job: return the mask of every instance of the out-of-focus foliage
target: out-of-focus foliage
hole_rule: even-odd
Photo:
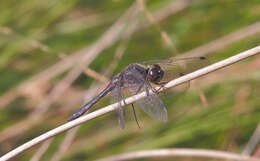
[[[260,115],[260,72],[256,62],[260,63],[260,57],[257,56],[208,75],[192,83],[190,89],[183,92],[170,90],[162,97],[168,110],[170,120],[165,124],[151,118],[138,109],[137,113],[142,129],[138,128],[131,114],[130,119],[127,123],[124,131],[120,130],[117,124],[116,112],[91,121],[81,126],[73,143],[61,160],[65,161],[80,160],[92,160],[116,154],[145,149],[175,147],[181,147],[215,149],[241,153],[245,147],[253,133],[259,121]],[[34,0],[0,0],[0,97],[35,75],[84,47],[96,42],[102,35],[134,2],[129,0],[48,0],[41,1]],[[255,23],[260,20],[260,2],[256,0],[222,0],[214,1],[198,0],[185,9],[147,28],[141,29],[134,33],[130,38],[123,56],[118,63],[114,73],[120,72],[124,67],[131,63],[155,59],[166,59],[195,48]],[[62,97],[51,106],[42,121],[22,134],[0,142],[0,151],[1,155],[23,143],[65,122],[68,117],[73,111],[81,106],[83,102],[84,91],[97,81],[92,78],[82,74]],[[39,87],[40,92],[39,97],[35,91],[30,91],[34,96],[23,95],[8,105],[0,108],[0,133],[27,118],[41,101],[43,97],[68,73],[66,72],[51,80],[46,87]],[[208,55],[209,61],[213,63],[260,44],[260,33],[253,35]],[[111,47],[103,51],[89,67],[99,73],[103,73],[113,60],[117,48],[121,41],[119,41]],[[57,150],[66,135],[62,134],[56,137],[44,155],[41,160],[49,160]],[[146,6],[152,14],[175,1],[170,0],[158,1],[148,0]],[[18,156],[15,160],[29,160],[37,150],[38,146]],[[166,32],[173,42],[173,47],[167,46],[163,40],[160,31]],[[82,99],[75,105],[63,109],[66,104],[71,102],[77,93]],[[109,104],[109,99],[105,98],[96,105],[95,109]],[[208,106],[202,103],[200,96],[206,96]]]

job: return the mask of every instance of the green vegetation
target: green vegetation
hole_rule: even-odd
[[[213,149],[241,153],[252,135],[260,119],[260,76],[259,65],[254,65],[254,61],[259,63],[260,56],[255,56],[214,73],[208,75],[191,84],[191,88],[184,92],[169,90],[162,98],[167,108],[170,120],[165,124],[151,118],[138,109],[137,114],[142,127],[138,129],[130,110],[130,118],[124,131],[119,130],[116,113],[112,113],[81,125],[72,144],[62,157],[62,161],[83,160],[93,160],[112,155],[138,150],[179,147]],[[6,94],[42,71],[73,54],[77,51],[94,43],[103,35],[134,2],[129,0],[68,0],[47,0],[43,1],[31,0],[1,0],[0,5],[0,104],[8,99],[2,99]],[[143,29],[138,29],[129,39],[124,53],[112,73],[116,74],[126,67],[130,63],[156,59],[166,59],[188,51],[260,21],[260,4],[258,0],[245,1],[241,0],[224,0],[214,1],[198,0],[185,9]],[[0,155],[4,154],[25,142],[43,133],[64,123],[70,114],[82,105],[84,92],[94,83],[99,81],[82,74],[57,101],[55,101],[37,124],[29,128],[22,133],[0,142]],[[28,88],[31,86],[17,90],[19,97],[3,107],[0,107],[0,138],[5,130],[28,118],[44,98],[71,70],[70,68],[47,82],[42,82],[38,80],[36,88]],[[212,63],[226,58],[256,46],[260,44],[260,32],[206,55]],[[89,68],[101,74],[110,66],[116,52],[122,41],[120,40],[110,47],[101,52],[90,65]],[[66,134],[62,134],[57,136],[40,160],[49,160],[58,149]],[[148,0],[146,4],[147,9],[153,14],[174,2],[170,0],[158,1]],[[37,146],[15,158],[22,160],[29,160],[41,146]],[[161,31],[166,32],[173,42],[173,46],[167,46],[161,35]],[[109,98],[103,98],[92,110],[109,105]],[[137,26],[149,22],[143,14],[134,18],[143,20]],[[200,95],[205,95],[208,105],[202,102]],[[12,93],[8,98],[16,95]]]

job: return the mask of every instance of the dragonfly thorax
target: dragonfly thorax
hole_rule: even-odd
[[[155,83],[157,83],[161,81],[164,75],[164,72],[158,64],[154,64],[148,68],[147,71],[147,79],[152,82]]]

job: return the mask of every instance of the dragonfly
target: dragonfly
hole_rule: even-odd
[[[146,97],[141,99],[136,102],[141,109],[146,113],[152,117],[163,122],[167,122],[168,118],[167,110],[162,100],[158,96],[159,90],[165,86],[169,81],[185,75],[194,71],[208,64],[208,60],[204,57],[190,57],[186,58],[174,58],[163,60],[152,60],[139,63],[134,63],[129,65],[123,70],[118,74],[114,76],[104,90],[102,91],[95,97],[75,112],[69,117],[68,121],[71,121],[81,116],[86,112],[90,110],[93,105],[97,103],[100,99],[109,94],[111,94],[111,103],[119,102],[118,115],[118,120],[120,128],[124,130],[125,124],[123,106],[121,102],[124,102],[125,96],[125,91],[131,95],[135,95],[141,92],[146,92]],[[140,127],[137,121],[133,103],[132,106],[137,124]],[[159,89],[155,87],[155,86],[159,86]]]

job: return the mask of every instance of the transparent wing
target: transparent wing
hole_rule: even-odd
[[[167,122],[168,118],[167,110],[166,109],[163,103],[159,97],[155,94],[152,94],[138,101],[137,102],[137,103],[144,112],[145,112],[152,117],[159,120],[163,122]]]
[[[119,107],[117,112],[118,114],[118,120],[120,128],[120,129],[124,129],[125,127],[124,113],[121,102],[124,98],[120,87],[115,88],[112,92],[111,90],[111,96],[110,101],[111,105],[113,103],[120,102],[120,107]]]
[[[157,95],[157,94],[152,93],[154,94],[150,94],[146,97],[136,102],[141,109],[146,113],[152,117],[159,120],[163,122],[167,122],[168,118],[167,110],[164,105],[162,101]],[[133,94],[136,94],[137,89],[134,89],[132,88],[128,90]],[[143,85],[143,87],[141,91],[146,91],[145,89],[147,86],[148,85]]]
[[[175,58],[163,60],[155,60],[143,62],[141,64],[148,66],[153,64],[157,64],[163,69],[164,73],[163,80],[162,78],[161,82],[167,82],[171,80],[175,79],[184,75],[192,72],[196,70],[204,67],[208,65],[209,65],[209,61],[207,58],[203,57],[192,57],[188,58]]]

